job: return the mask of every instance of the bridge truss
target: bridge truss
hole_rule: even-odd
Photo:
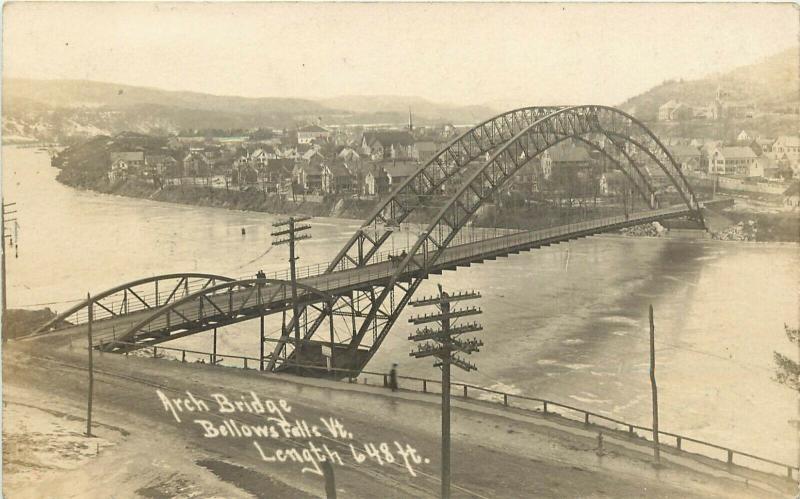
[[[351,329],[345,342],[352,358],[362,359],[363,364],[345,367],[361,369],[377,351],[413,294],[428,274],[424,269],[408,282],[398,280],[410,265],[429,270],[462,229],[470,222],[481,207],[492,200],[517,171],[552,147],[568,139],[574,139],[600,152],[615,165],[651,209],[659,207],[656,184],[662,175],[702,224],[702,215],[695,195],[677,163],[663,144],[642,122],[619,110],[603,106],[573,106],[569,107],[527,108],[500,115],[469,130],[452,142],[396,189],[351,238],[328,267],[327,272],[366,265],[391,236],[393,227],[425,211],[438,192],[451,193],[446,204],[439,209],[397,267],[393,276],[388,282],[376,284],[340,301],[339,305],[352,318]],[[284,336],[277,343],[269,362],[269,369],[280,368],[280,359],[287,359],[288,338]],[[320,314],[307,328],[306,339],[311,339],[325,318]],[[490,156],[475,168],[469,168],[472,162],[483,155]],[[365,350],[365,355],[355,356],[355,350]],[[377,231],[372,235],[365,229],[371,226]]]

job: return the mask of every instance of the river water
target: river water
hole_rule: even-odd
[[[796,399],[790,390],[773,382],[773,351],[797,356],[783,333],[783,322],[798,323],[799,246],[599,236],[542,249],[432,277],[418,292],[429,295],[440,281],[447,289],[480,289],[484,348],[470,359],[480,367],[476,373],[454,372],[456,380],[558,401],[649,426],[651,411],[649,375],[648,304],[655,308],[657,372],[661,428],[787,462],[796,462],[797,442],[788,420],[797,418]],[[2,159],[4,202],[16,202],[20,227],[19,258],[8,258],[9,307],[67,308],[72,300],[139,277],[172,272],[198,271],[238,276],[286,268],[286,247],[268,251],[274,215],[185,206],[79,191],[57,183],[46,152],[4,146]],[[312,238],[300,247],[301,265],[329,261],[359,225],[359,221],[321,218],[312,220]],[[405,312],[367,369],[386,371],[392,362],[399,362],[401,374],[438,377],[430,361],[408,358],[410,326]],[[257,356],[257,321],[228,328],[220,335],[219,352]],[[189,347],[210,350],[210,332],[178,341]],[[398,245],[411,236],[399,234]]]

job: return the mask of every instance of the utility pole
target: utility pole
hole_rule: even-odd
[[[270,234],[274,237],[278,238],[271,244],[275,246],[289,243],[289,257],[291,290],[293,310],[293,315],[295,343],[295,362],[299,367],[301,350],[300,327],[299,307],[297,297],[296,274],[296,260],[300,258],[295,256],[296,250],[295,246],[297,241],[311,238],[311,234],[299,234],[311,228],[308,224],[296,225],[299,223],[309,220],[311,216],[303,216],[299,217],[291,217],[287,220],[277,222],[273,224],[273,227],[287,227],[286,229],[278,230]],[[262,345],[264,340],[262,337]]]
[[[86,435],[88,438],[92,436],[91,430],[92,420],[93,388],[93,343],[92,336],[93,314],[93,301],[90,294],[87,292],[88,308],[88,321],[87,326],[88,348],[89,379],[88,386],[87,428]]]
[[[416,325],[432,323],[438,324],[439,329],[432,329],[426,326],[409,336],[410,341],[421,342],[409,355],[415,358],[434,356],[438,359],[433,366],[442,368],[442,416],[441,423],[442,437],[441,460],[441,499],[450,499],[450,365],[454,365],[466,371],[477,370],[476,366],[455,355],[458,351],[468,355],[479,350],[483,343],[477,339],[462,340],[454,338],[465,333],[481,331],[483,327],[476,322],[457,325],[452,323],[463,317],[481,314],[481,309],[474,307],[452,309],[450,303],[480,298],[480,293],[474,291],[462,292],[450,295],[442,290],[442,286],[438,285],[439,292],[438,296],[428,297],[411,302],[411,306],[417,307],[434,305],[439,309],[435,312],[410,318],[408,321]]]
[[[2,199],[0,197],[0,205],[2,205],[2,211],[0,214],[0,232],[2,235],[2,254],[0,260],[0,279],[2,282],[2,315],[3,321],[7,320],[7,290],[6,267],[6,238],[11,237],[11,234],[6,234],[6,222],[16,222],[16,218],[6,219],[7,215],[15,214],[17,210],[8,211],[7,208],[15,206],[17,203],[2,203]],[[6,336],[4,333],[3,338],[4,343],[6,340]]]
[[[650,339],[650,376],[652,391],[653,428],[653,441],[654,457],[656,464],[660,464],[659,432],[658,427],[658,407],[657,388],[655,376],[655,350],[653,305],[651,303],[649,307]]]

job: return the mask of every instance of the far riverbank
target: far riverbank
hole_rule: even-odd
[[[329,217],[347,219],[365,219],[377,204],[377,200],[371,199],[325,197],[319,200],[299,195],[293,200],[255,190],[222,189],[196,185],[169,185],[160,187],[133,179],[113,184],[88,178],[63,169],[56,177],[59,182],[70,187],[102,193],[178,204],[286,215],[307,215],[317,217]]]
[[[83,176],[72,171],[61,170],[57,176],[58,181],[70,187],[108,194],[177,204],[283,215],[303,215],[351,220],[365,220],[374,210],[381,200],[374,198],[327,196],[307,196],[299,195],[292,199],[255,190],[222,189],[214,187],[197,185],[168,185],[160,187],[134,179],[112,184]],[[738,208],[725,211],[723,216],[728,219],[730,227],[747,224],[749,233],[735,239],[740,242],[780,242],[795,243],[800,242],[800,216],[795,212],[768,212]],[[536,214],[524,208],[514,207],[490,210],[491,216],[485,215],[476,220],[476,225],[484,227],[528,228]],[[655,231],[627,231],[626,237],[656,237]],[[718,238],[727,239],[723,233]]]

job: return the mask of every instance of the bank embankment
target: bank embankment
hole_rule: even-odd
[[[62,170],[56,178],[64,184],[79,189],[85,189],[107,194],[146,199],[179,204],[279,214],[364,219],[374,207],[377,201],[371,199],[347,198],[332,196],[305,196],[301,194],[288,198],[255,190],[222,189],[199,185],[174,185],[156,186],[152,184],[132,179],[111,184],[103,179],[98,179],[78,174],[72,171]]]

